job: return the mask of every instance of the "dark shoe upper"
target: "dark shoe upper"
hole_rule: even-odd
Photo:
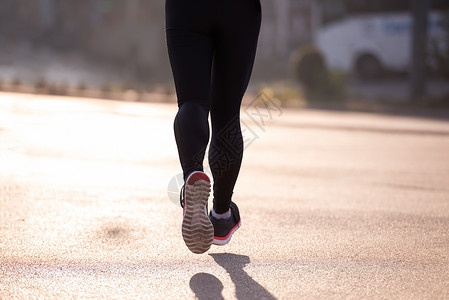
[[[184,208],[185,200],[185,184],[184,184],[181,189],[180,192],[180,205],[183,209]]]
[[[225,238],[229,236],[229,235],[236,226],[239,225],[240,221],[240,217],[239,212],[237,205],[233,202],[232,201],[230,207],[231,213],[231,217],[228,219],[218,219],[214,217],[213,217],[211,213],[210,212],[209,217],[214,227],[214,236],[220,238]]]

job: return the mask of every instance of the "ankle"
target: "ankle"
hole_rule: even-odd
[[[230,208],[227,212],[220,214],[216,213],[214,209],[212,209],[211,213],[214,218],[219,219],[229,219],[231,216],[231,212]]]

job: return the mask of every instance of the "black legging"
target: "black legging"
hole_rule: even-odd
[[[218,213],[228,212],[233,191],[240,169],[243,153],[243,141],[240,126],[240,105],[250,79],[255,56],[261,20],[261,8],[259,0],[166,0],[166,34],[169,55],[175,82],[179,109],[173,125],[181,164],[185,178],[193,171],[203,171],[203,162],[209,138],[208,114],[210,110],[212,135],[209,151],[209,163],[214,181],[214,210]]]

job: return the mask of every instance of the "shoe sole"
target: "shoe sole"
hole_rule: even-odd
[[[206,174],[202,172],[194,172],[188,177],[185,190],[185,194],[184,213],[182,225],[182,235],[185,243],[191,252],[197,254],[201,254],[209,250],[212,244],[214,236],[214,228],[207,214],[207,205],[211,187],[210,180]]]
[[[236,226],[235,225],[227,236],[223,238],[214,236],[213,240],[213,244],[219,246],[223,246],[229,243],[234,232],[238,230],[236,229],[239,229],[241,225],[241,219]]]

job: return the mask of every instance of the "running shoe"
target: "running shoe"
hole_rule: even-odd
[[[214,227],[214,231],[213,244],[218,246],[226,245],[230,240],[234,232],[240,227],[241,223],[239,212],[237,205],[232,201],[230,207],[231,213],[231,217],[227,219],[218,219],[212,216],[210,212],[209,217]]]
[[[183,188],[181,191],[181,204],[183,207],[183,211],[182,234],[184,241],[189,250],[196,254],[201,254],[207,251],[211,246],[214,236],[214,228],[207,214],[207,206],[211,185],[209,177],[204,172],[196,171],[189,175]]]

